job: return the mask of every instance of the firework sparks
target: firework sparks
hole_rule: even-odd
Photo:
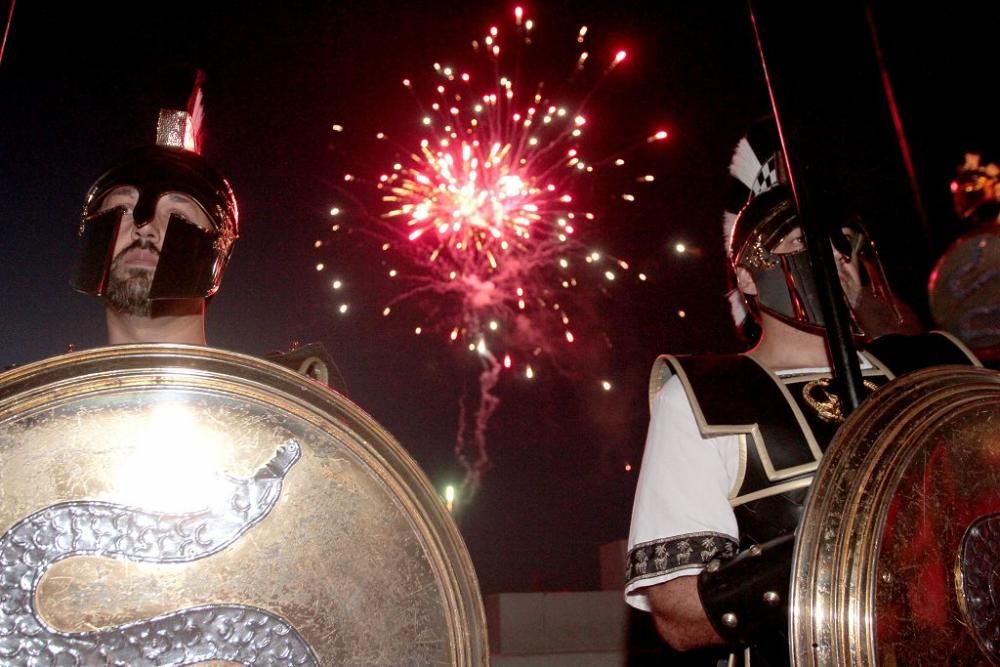
[[[399,156],[375,182],[384,208],[378,224],[389,277],[400,282],[398,294],[381,308],[384,316],[398,316],[411,303],[422,317],[409,325],[414,334],[439,333],[448,343],[465,345],[482,360],[479,408],[475,416],[472,447],[466,447],[464,407],[456,452],[471,476],[467,483],[473,490],[488,462],[485,444],[486,423],[500,401],[492,394],[502,373],[509,372],[531,380],[538,372],[541,356],[553,360],[555,367],[563,350],[576,345],[588,327],[577,325],[575,305],[588,299],[586,286],[608,286],[629,269],[627,263],[586,247],[581,238],[591,238],[598,221],[596,214],[577,201],[578,184],[604,166],[623,166],[622,151],[609,157],[591,157],[586,138],[590,124],[587,104],[605,77],[628,59],[625,50],[614,50],[605,59],[597,80],[577,101],[549,99],[541,82],[530,88],[520,88],[521,71],[506,71],[507,41],[496,26],[472,44],[489,73],[480,77],[478,68],[462,68],[434,63],[434,82],[423,88],[407,77],[402,83],[419,105],[419,137],[396,144]],[[511,38],[518,49],[529,43],[534,23],[518,6]],[[575,36],[579,49],[573,79],[590,63],[600,63],[601,57],[584,50],[588,29],[583,26]],[[668,133],[659,129],[635,145],[665,141]],[[632,184],[653,182],[652,174],[634,179]],[[624,201],[634,201],[633,193],[623,193]],[[376,138],[391,142],[382,131]]]
[[[579,286],[575,271],[584,246],[576,240],[580,229],[595,225],[595,215],[577,205],[573,187],[597,166],[586,159],[585,131],[589,122],[583,103],[570,104],[544,98],[541,84],[527,94],[514,84],[515,76],[503,75],[501,32],[496,26],[472,45],[491,62],[493,75],[480,82],[471,71],[434,64],[436,79],[429,99],[420,99],[410,78],[402,81],[425,111],[420,118],[426,133],[419,140],[419,147],[378,179],[384,202],[390,209],[384,216],[402,238],[385,248],[412,266],[409,277],[416,287],[399,295],[394,301],[405,301],[426,292],[451,297],[447,306],[437,306],[431,321],[452,340],[467,340],[514,360],[504,366],[518,368],[517,355],[540,349],[551,353],[552,340],[574,341],[567,309],[562,307],[562,294]],[[533,24],[519,7],[514,11],[517,37],[526,41]],[[617,50],[609,60],[602,78],[628,58],[624,50]],[[666,140],[666,131],[656,131],[646,142]],[[613,281],[612,270],[595,271]],[[588,31],[583,27],[577,37],[581,44]],[[583,97],[590,99],[596,85]]]

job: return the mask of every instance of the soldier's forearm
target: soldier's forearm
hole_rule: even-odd
[[[713,561],[698,578],[697,592],[710,622],[721,637],[731,644],[750,644],[764,632],[786,632],[788,624],[788,595],[795,534],[788,534],[744,551],[728,562]]]
[[[656,627],[662,638],[675,649],[682,651],[713,645],[720,645],[725,643],[712,626],[698,597],[697,576],[684,576],[650,587],[648,594]]]

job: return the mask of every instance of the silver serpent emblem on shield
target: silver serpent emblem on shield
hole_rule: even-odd
[[[288,440],[248,479],[228,478],[229,490],[225,502],[197,512],[166,514],[110,502],[76,501],[53,504],[22,519],[0,537],[0,662],[9,667],[48,665],[55,667],[81,667],[95,665],[178,667],[214,660],[234,662],[249,666],[319,666],[314,651],[290,623],[272,612],[245,605],[203,605],[96,631],[65,633],[50,627],[38,616],[34,596],[45,571],[55,562],[77,555],[95,555],[141,562],[182,563],[208,557],[227,548],[268,515],[279,498],[284,477],[302,454],[297,441]]]
[[[990,514],[976,519],[968,528],[960,544],[958,562],[957,592],[961,610],[967,621],[967,625],[980,649],[993,665],[1000,665],[1000,514]]]

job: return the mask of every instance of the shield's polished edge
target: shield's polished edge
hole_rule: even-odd
[[[904,475],[924,471],[922,460],[935,443],[946,442],[950,428],[962,434],[994,431],[989,424],[959,427],[963,419],[985,409],[997,410],[1000,403],[1000,374],[992,370],[964,367],[937,367],[904,376],[889,384],[856,411],[838,433],[824,457],[813,482],[798,533],[793,562],[790,623],[791,654],[794,665],[846,665],[869,666],[897,663],[890,648],[879,646],[878,625],[881,600],[876,596],[879,585],[888,590],[909,573],[893,571],[882,562],[883,538],[891,506]],[[951,571],[958,554],[941,553],[941,559]],[[925,664],[934,664],[945,657],[929,655]],[[973,641],[973,636],[960,635],[965,645]],[[950,618],[949,622],[961,627],[961,622]],[[880,662],[879,654],[890,656]]]
[[[487,665],[489,658],[484,611],[471,559],[456,526],[421,469],[389,433],[356,405],[325,387],[290,370],[255,357],[209,348],[173,345],[131,345],[99,348],[62,355],[0,373],[0,428],[20,413],[62,400],[79,392],[84,383],[89,395],[174,386],[204,388],[214,391],[234,391],[252,400],[266,402],[270,399],[281,403],[291,414],[316,428],[335,434],[343,431],[364,445],[356,453],[367,460],[371,469],[387,472],[378,480],[403,507],[441,580],[455,665]]]

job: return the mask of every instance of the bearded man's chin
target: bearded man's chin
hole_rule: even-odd
[[[152,302],[148,299],[152,281],[152,272],[142,269],[131,269],[123,271],[112,270],[105,296],[107,305],[113,310],[119,313],[140,317],[149,317],[152,309]]]

